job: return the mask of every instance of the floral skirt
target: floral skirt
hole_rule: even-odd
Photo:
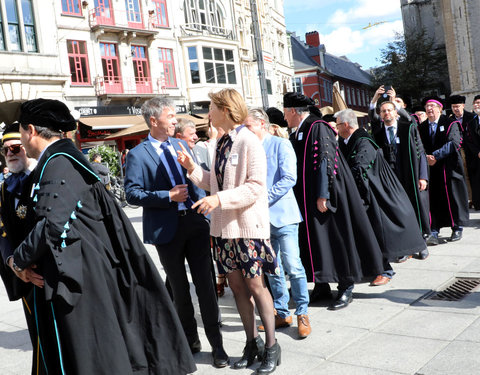
[[[241,270],[244,277],[249,278],[260,276],[265,272],[278,275],[280,274],[280,270],[278,266],[276,255],[272,249],[269,239],[224,239],[217,237],[213,237],[214,255],[218,265],[222,266],[224,270],[227,274],[236,270]]]

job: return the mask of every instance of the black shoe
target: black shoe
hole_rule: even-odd
[[[435,246],[439,244],[438,235],[432,234],[431,234],[427,237],[426,242],[427,246]]]
[[[353,291],[346,291],[340,292],[339,290],[337,298],[328,308],[328,310],[338,310],[346,307],[352,302],[353,298]]]
[[[219,346],[212,349],[213,365],[218,368],[222,368],[227,366],[229,363],[229,358],[223,347],[224,346]]]
[[[423,250],[417,254],[414,255],[414,258],[420,260],[424,260],[428,258],[429,257],[429,253],[428,249],[425,249]]]
[[[257,337],[247,342],[242,355],[241,359],[233,364],[233,369],[240,369],[248,367],[252,365],[256,356],[259,361],[263,360],[265,349],[265,345],[263,341],[259,335]]]
[[[463,231],[459,230],[453,230],[451,236],[449,240],[452,242],[460,240],[462,237]]]
[[[314,284],[314,288],[312,291],[310,295],[310,303],[313,303],[318,302],[322,300],[331,300],[333,296],[332,297],[331,289],[328,283],[316,283]]]
[[[189,342],[190,349],[192,354],[195,354],[201,351],[202,348],[201,343],[198,337],[195,339],[190,343]]]
[[[277,341],[272,347],[268,348],[265,347],[265,351],[261,365],[256,369],[256,374],[269,374],[275,371],[276,367],[281,364],[281,349]]]

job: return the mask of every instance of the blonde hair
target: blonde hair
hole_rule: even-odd
[[[227,116],[236,124],[240,124],[247,118],[248,114],[248,109],[242,96],[234,89],[227,88],[215,93],[212,92],[208,94],[212,102],[221,110],[226,109],[227,111]]]

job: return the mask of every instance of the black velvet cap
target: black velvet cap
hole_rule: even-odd
[[[6,126],[2,136],[2,142],[4,142],[10,140],[20,140],[19,124],[17,121]]]
[[[466,100],[466,97],[461,95],[453,95],[449,97],[448,102],[450,105],[455,104],[465,104]]]
[[[295,92],[289,92],[284,95],[284,108],[289,108],[298,107],[296,108],[307,107],[313,105],[314,105],[314,101],[310,98],[302,94]]]
[[[412,107],[412,113],[414,113],[418,111],[419,112],[425,112],[425,108],[423,105],[423,107],[419,105]]]
[[[271,107],[266,110],[266,114],[268,115],[269,121],[270,123],[280,125],[278,126],[284,127],[288,127],[288,123],[285,121],[283,112],[278,109],[279,108],[273,107]]]
[[[68,132],[76,129],[76,122],[70,113],[70,111],[66,105],[58,100],[44,99],[39,99],[29,100],[22,104],[19,122],[22,124],[31,124],[43,127],[45,127],[58,132]]]

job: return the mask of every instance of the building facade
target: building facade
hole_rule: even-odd
[[[423,28],[429,36],[433,38],[438,48],[442,48],[446,50],[450,83],[452,94],[458,94],[467,96],[467,106],[471,108],[471,104],[475,95],[479,94],[480,80],[480,41],[474,37],[480,26],[480,7],[477,0],[401,0],[402,14],[405,34]]]
[[[251,24],[250,1],[238,0],[0,0],[0,76],[1,82],[0,101],[31,99],[35,97],[55,98],[66,102],[70,108],[78,110],[81,116],[78,137],[81,143],[96,141],[117,131],[138,124],[141,104],[150,98],[157,96],[166,96],[172,99],[181,115],[191,117],[198,124],[206,125],[209,99],[207,93],[229,87],[243,93],[249,105],[261,106],[258,78],[250,36]],[[267,76],[271,79],[271,101],[280,103],[285,83],[290,82],[292,71],[288,57],[282,0],[261,0],[257,5],[266,39]],[[140,140],[136,135],[130,141],[124,138],[118,148],[133,147]]]
[[[333,106],[333,84],[339,81],[340,92],[348,107],[359,112],[365,113],[365,116],[359,117],[359,122],[362,126],[367,124],[366,115],[368,111],[370,99],[369,94],[370,74],[362,70],[360,65],[349,60],[345,56],[339,57],[329,54],[326,50],[325,45],[321,44],[319,34],[316,30],[306,34],[304,43],[295,34],[291,34],[291,44],[295,71],[293,81],[293,89],[313,99],[319,108]]]

